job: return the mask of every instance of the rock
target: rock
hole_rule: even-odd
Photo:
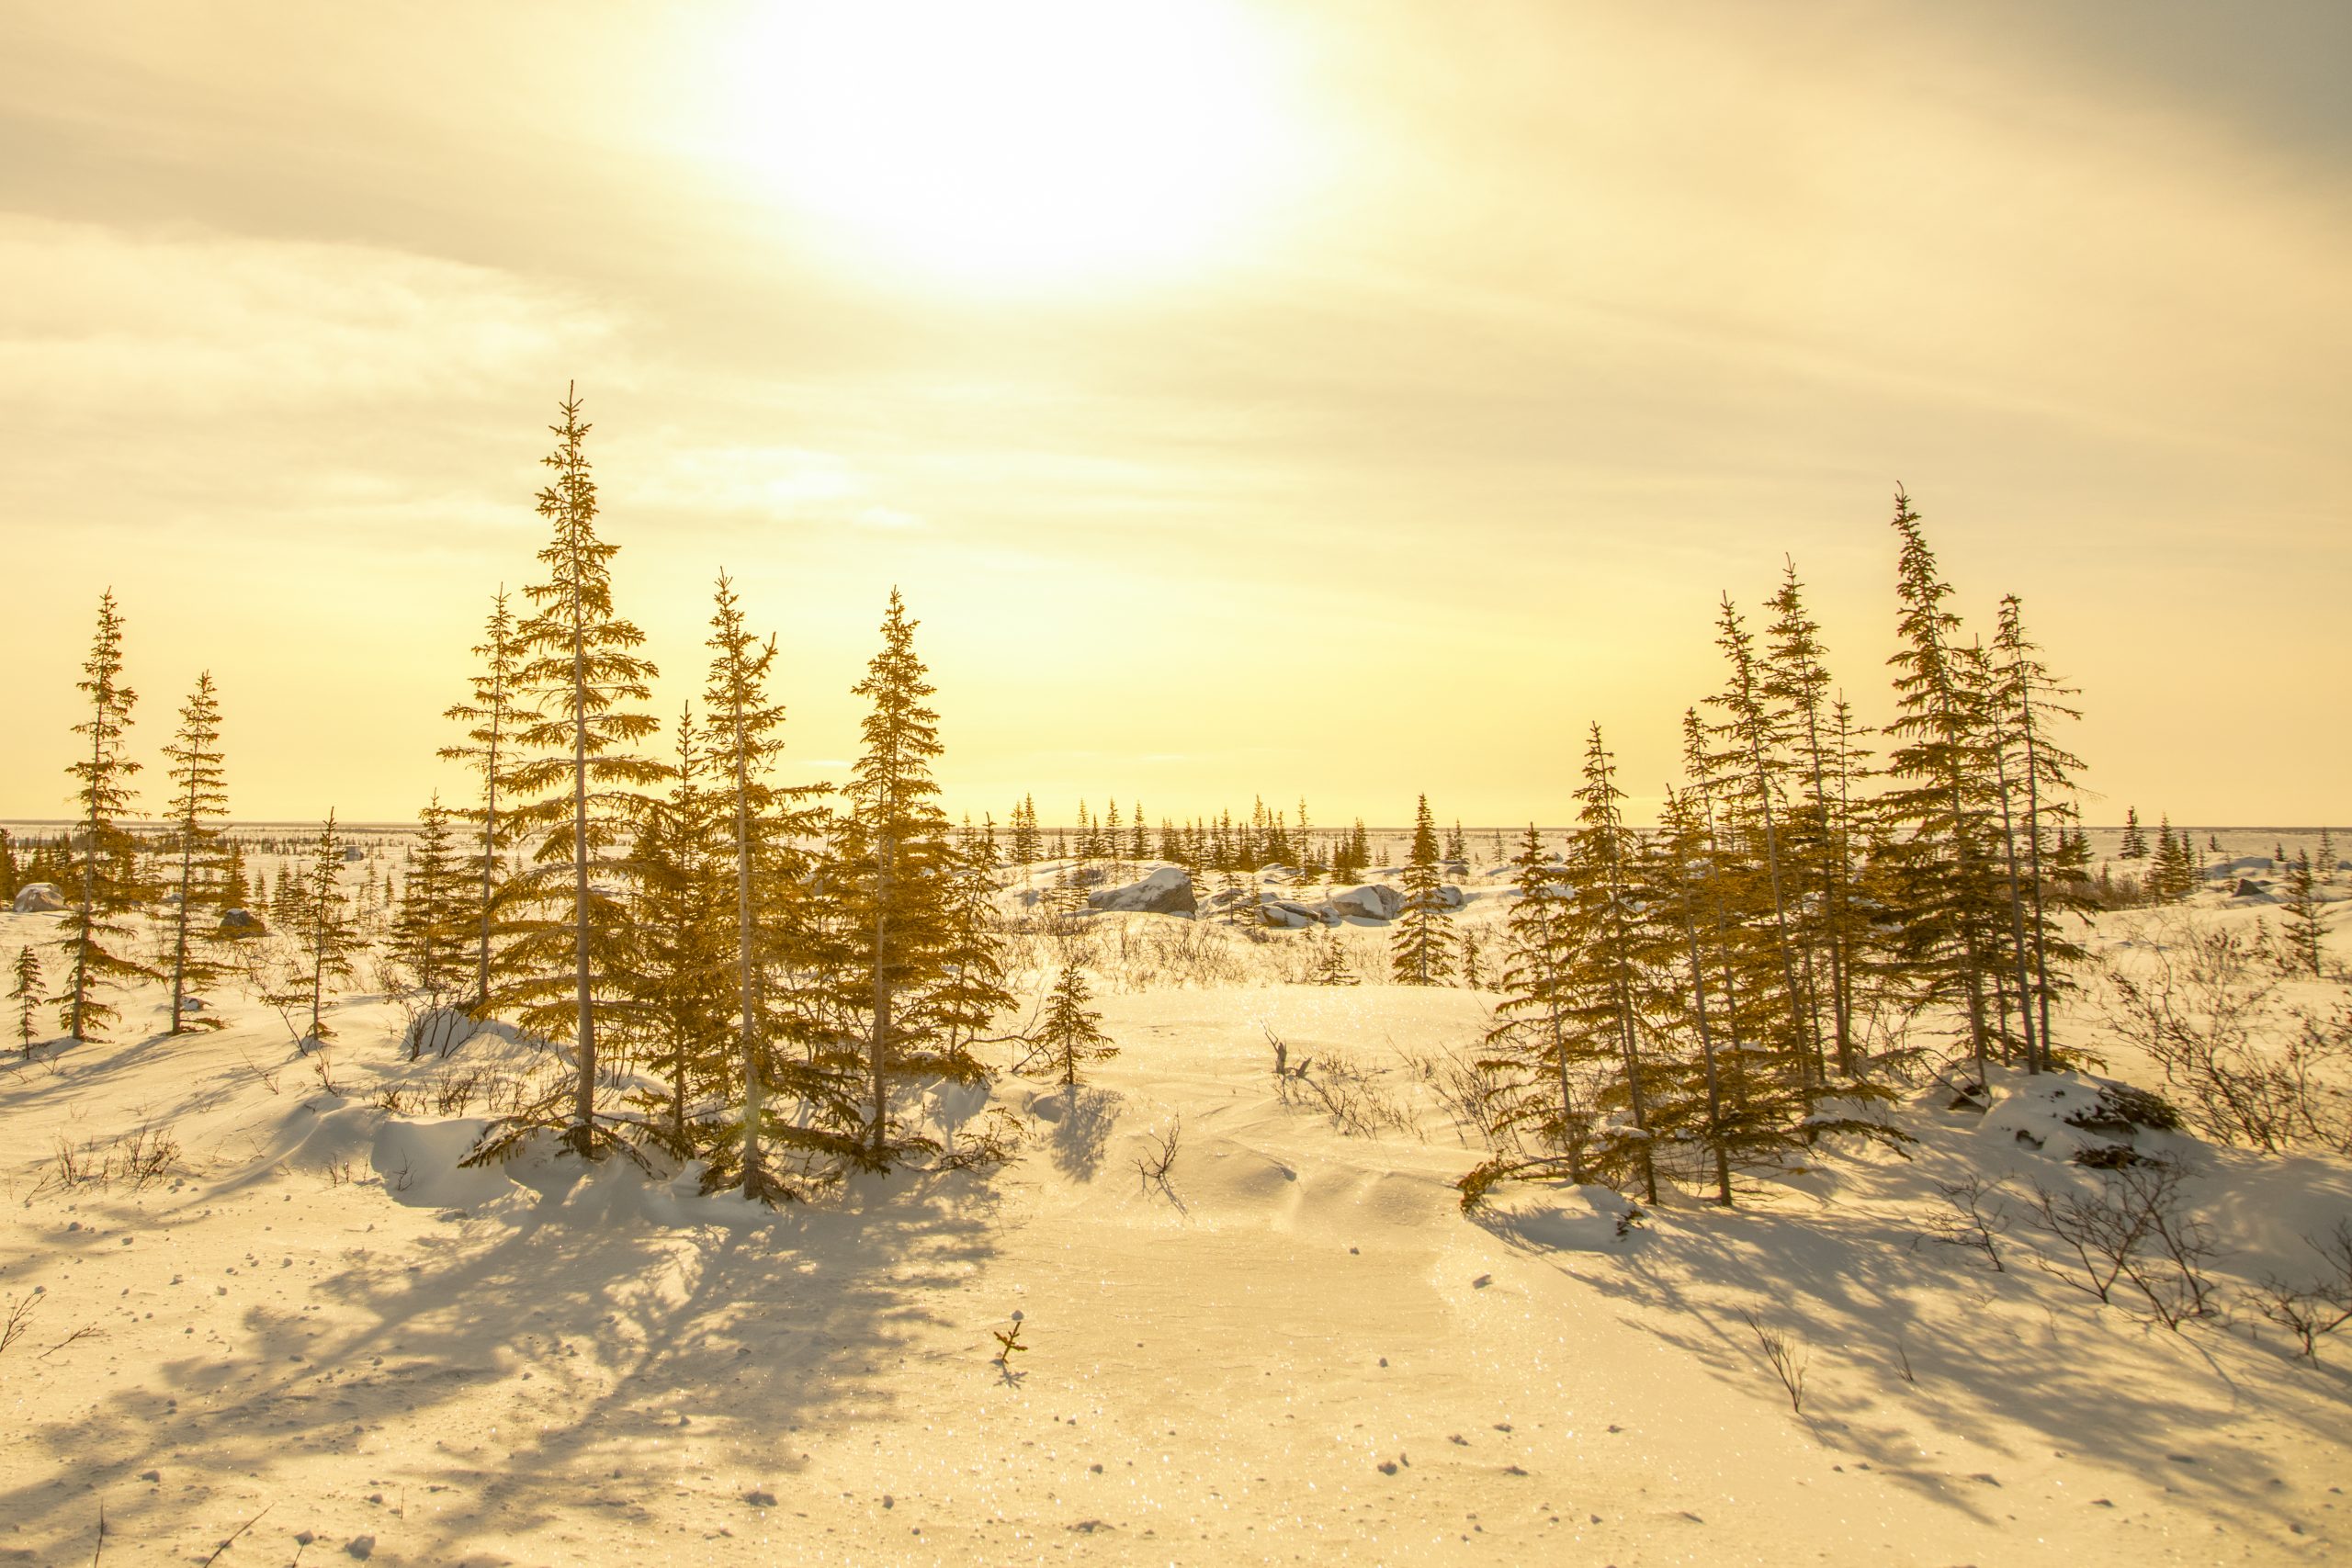
[[[1403,895],[1396,888],[1384,885],[1366,885],[1331,894],[1329,903],[1343,915],[1382,920],[1393,919],[1403,908]]]
[[[251,910],[241,908],[233,908],[222,911],[218,929],[220,934],[227,936],[259,936],[267,931],[264,920]]]
[[[359,1535],[345,1544],[344,1549],[346,1554],[355,1559],[364,1561],[371,1556],[377,1543],[373,1535]]]
[[[1300,929],[1321,920],[1311,908],[1285,900],[1270,900],[1259,906],[1259,916],[1266,925],[1286,929]]]
[[[1106,911],[1138,912],[1189,916],[1195,914],[1197,906],[1191,876],[1179,867],[1161,867],[1133,885],[1089,893],[1087,902],[1091,908]]]
[[[1448,884],[1440,886],[1435,891],[1438,906],[1444,908],[1459,908],[1464,906],[1465,897],[1461,888],[1457,886]]]
[[[344,850],[343,859],[347,863],[357,862],[365,859],[366,852],[360,845],[346,845]]]
[[[760,1508],[771,1508],[776,1506],[776,1500],[773,1494],[762,1489],[754,1489],[744,1494],[743,1500],[751,1506]]]
[[[2231,897],[2267,897],[2270,889],[2250,879],[2241,877],[2237,882]]]
[[[68,907],[61,890],[52,883],[38,882],[25,885],[19,889],[14,901],[13,911],[18,914],[62,912]]]

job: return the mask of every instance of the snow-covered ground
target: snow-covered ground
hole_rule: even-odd
[[[2316,1264],[2300,1238],[2352,1213],[2352,1163],[2321,1155],[2267,1156],[2143,1130],[2139,1145],[2188,1160],[2190,1204],[2219,1234],[2226,1319],[2170,1333],[2036,1268],[2056,1245],[2022,1220],[2003,1240],[2006,1270],[1928,1237],[1960,1177],[2086,1184],[2063,1113],[2082,1080],[2003,1078],[1989,1114],[1922,1089],[1893,1111],[1910,1155],[1841,1144],[1801,1173],[1751,1173],[1736,1211],[1672,1201],[1628,1226],[1623,1201],[1596,1190],[1519,1190],[1466,1217],[1450,1183],[1477,1157],[1421,1066],[1482,1033],[1492,998],[1470,990],[1300,986],[1315,933],[1110,914],[1083,939],[1118,1055],[1073,1098],[1008,1077],[993,1093],[1024,1130],[1023,1154],[995,1174],[868,1179],[826,1205],[770,1215],[612,1166],[587,1176],[530,1158],[492,1173],[453,1168],[501,1088],[543,1066],[531,1047],[485,1033],[444,1060],[401,1061],[395,1005],[346,999],[323,1082],[268,1009],[228,995],[220,1033],[162,1039],[156,993],[135,995],[115,1043],[80,1046],[0,1077],[0,1305],[37,1298],[0,1365],[0,1562],[198,1562],[244,1526],[220,1563],[977,1562],[2210,1562],[2339,1561],[2352,1521],[2352,1341],[2307,1360],[2252,1310],[2251,1283]],[[1272,1075],[1271,1031],[1297,1060],[1356,1068],[1375,1134],[1351,1134]],[[1802,1410],[1767,1363],[1752,1316],[1804,1360]],[[176,1145],[144,1185],[121,1169],[141,1128]],[[0,957],[54,932],[54,917],[0,915]],[[1466,926],[1500,919],[1500,878],[1471,875]],[[2213,891],[2185,918],[2226,926],[2264,913]],[[2107,917],[2103,943],[2165,940],[2144,918]],[[1385,933],[1368,923],[1339,930],[1368,974]],[[115,1174],[67,1185],[58,1151]],[[1164,1186],[1137,1171],[1178,1131]],[[2112,1074],[2153,1084],[2144,1064],[2110,1051]]]

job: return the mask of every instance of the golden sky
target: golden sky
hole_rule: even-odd
[[[151,805],[172,715],[200,667],[220,685],[238,816],[390,819],[463,781],[433,761],[492,590],[532,580],[546,427],[568,379],[585,395],[620,607],[648,632],[665,716],[699,691],[709,579],[730,570],[754,623],[778,632],[794,771],[838,777],[887,591],[903,587],[939,686],[952,809],[1144,801],[1153,817],[1307,797],[1317,820],[1405,820],[1419,790],[1448,820],[1565,820],[1583,724],[1604,724],[1641,807],[1670,776],[1679,712],[1718,682],[1710,622],[1719,592],[1756,605],[1792,554],[1857,704],[1882,716],[1893,626],[1890,493],[1907,484],[1973,624],[2015,591],[2054,661],[2082,685],[2093,821],[2138,809],[2199,824],[2346,822],[2352,577],[2352,10],[2335,3],[1597,4],[1529,0],[1003,0],[998,5],[54,5],[0,2],[0,545],[9,564],[0,816],[63,816],[77,669],[102,588],[121,599]]]

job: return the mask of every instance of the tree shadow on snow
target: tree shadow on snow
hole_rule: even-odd
[[[1060,1171],[1077,1180],[1090,1180],[1098,1173],[1123,1104],[1123,1097],[1114,1089],[1079,1085],[1039,1097],[1032,1110],[1050,1119],[1051,1131],[1046,1139],[1053,1165]]]
[[[1765,1328],[1795,1332],[1811,1355],[1802,1418],[1825,1443],[1866,1456],[1877,1472],[1990,1524],[2007,1517],[1998,1483],[2029,1485],[2055,1452],[2101,1462],[2183,1495],[2208,1516],[2243,1527],[2279,1532],[2296,1514],[2268,1500],[2273,1464],[2220,1430],[2251,1404],[2332,1445],[2343,1438],[2242,1384],[2243,1378],[2319,1377],[2341,1398],[2344,1375],[2230,1341],[2227,1369],[2208,1347],[2222,1332],[2207,1326],[2181,1336],[2137,1323],[2120,1305],[2102,1308],[2035,1269],[2013,1237],[2005,1274],[1892,1222],[1852,1213],[1781,1214],[1752,1210],[1683,1212],[1647,1246],[1585,1250],[1611,1254],[1616,1267],[1578,1267],[1573,1278],[1632,1308],[1628,1322],[1694,1355],[1726,1382],[1757,1397],[1782,1397],[1742,1311],[1753,1311]],[[2019,1469],[2008,1477],[1953,1474],[1919,1451],[1944,1433],[2012,1458]],[[1500,1229],[1511,1245],[1542,1257],[1562,1250]]]
[[[24,1480],[0,1487],[0,1518],[43,1519],[68,1540],[89,1521],[62,1514],[67,1498],[105,1497],[108,1536],[134,1552],[175,1540],[205,1550],[233,1527],[232,1498],[276,1500],[270,1529],[312,1528],[335,1545],[368,1520],[403,1562],[503,1561],[479,1544],[556,1521],[602,1535],[637,1517],[637,1502],[695,1484],[715,1495],[748,1473],[781,1495],[808,1463],[795,1433],[890,1418],[882,1374],[917,1354],[925,1330],[961,1316],[947,1303],[990,1251],[986,1227],[993,1194],[974,1176],[861,1179],[835,1202],[727,1224],[662,1227],[615,1210],[593,1225],[558,1192],[512,1222],[480,1219],[397,1251],[347,1248],[337,1269],[279,1306],[249,1308],[222,1339],[164,1362],[148,1386],[101,1393],[93,1406],[21,1432],[17,1441],[52,1459],[77,1486]],[[273,1483],[286,1455],[346,1455],[336,1486],[310,1497]],[[406,1488],[404,1519],[359,1497],[377,1480]],[[325,1323],[300,1311],[304,1298],[336,1307]],[[623,1183],[635,1176],[606,1167],[591,1182]],[[168,1486],[136,1481],[149,1468],[164,1471]]]

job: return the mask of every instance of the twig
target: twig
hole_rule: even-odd
[[[219,1545],[204,1561],[202,1568],[209,1568],[236,1540],[260,1521],[275,1506],[274,1502],[266,1506]]]
[[[103,1335],[103,1330],[94,1324],[76,1329],[64,1339],[42,1352],[35,1359],[45,1359],[51,1355],[86,1337],[97,1337]]]

